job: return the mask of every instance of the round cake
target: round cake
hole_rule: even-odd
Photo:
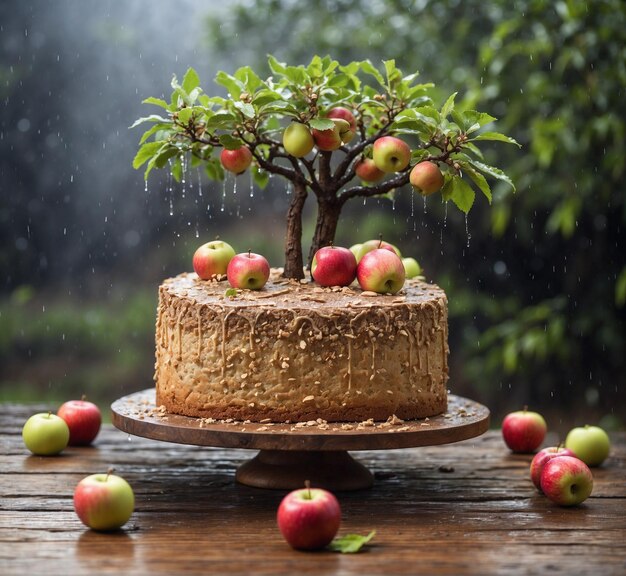
[[[196,417],[261,422],[296,422],[322,419],[328,422],[423,418],[443,413],[447,406],[448,352],[447,329],[447,300],[442,288],[416,280],[407,280],[402,290],[394,295],[381,295],[351,287],[322,288],[314,282],[281,279],[280,270],[273,270],[269,281],[261,291],[231,290],[225,281],[201,281],[194,272],[168,279],[160,286],[156,334],[156,368],[155,373],[157,405],[164,406],[168,412]]]

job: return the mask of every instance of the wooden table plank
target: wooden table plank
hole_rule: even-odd
[[[255,452],[169,444],[127,435],[107,425],[92,448],[68,448],[61,456],[48,458],[29,456],[20,439],[21,426],[35,408],[3,405],[0,420],[0,572],[4,574],[197,574],[201,573],[256,574],[621,574],[626,573],[626,434],[613,434],[614,449],[606,465],[594,470],[595,485],[592,497],[582,506],[570,509],[556,507],[535,491],[528,477],[529,455],[511,455],[504,446],[497,430],[457,444],[387,451],[368,451],[352,453],[375,473],[376,482],[371,490],[338,494],[344,514],[340,533],[378,531],[372,546],[359,555],[293,552],[282,539],[275,524],[276,508],[285,492],[260,490],[234,483],[235,469]],[[136,495],[136,511],[123,531],[104,535],[85,529],[72,510],[72,493],[77,482],[86,475],[106,470],[111,465],[132,484]]]

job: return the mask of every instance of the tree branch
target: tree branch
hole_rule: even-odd
[[[372,186],[357,186],[347,189],[338,196],[338,200],[342,205],[349,199],[355,197],[371,197],[386,193],[396,188],[399,188],[407,184],[409,181],[410,170],[406,170],[403,172],[399,173],[391,179]]]

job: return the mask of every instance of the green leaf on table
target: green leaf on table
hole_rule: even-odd
[[[237,295],[237,290],[234,288],[228,288],[225,292],[224,296],[230,299],[232,299],[236,297]]]
[[[368,535],[364,536],[357,534],[348,534],[344,536],[336,538],[328,545],[328,549],[342,553],[357,553],[366,544],[370,542],[377,532],[373,529]]]

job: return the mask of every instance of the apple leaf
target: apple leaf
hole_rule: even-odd
[[[470,210],[475,200],[475,193],[471,186],[460,177],[458,176],[447,178],[442,190],[442,195],[444,200],[452,200],[457,207],[463,212],[467,214]]]
[[[243,143],[240,139],[233,136],[229,134],[223,134],[219,136],[219,141],[222,146],[226,149],[231,150],[235,150],[241,147]]]
[[[328,130],[333,128],[335,124],[332,119],[320,118],[315,118],[310,121],[309,124],[313,129],[322,130]]]
[[[225,292],[224,296],[230,299],[232,299],[236,297],[237,295],[237,290],[234,288],[228,288]]]
[[[157,141],[155,142],[151,142],[144,144],[140,147],[133,160],[132,166],[136,169],[140,167],[160,150],[163,145],[163,142]]]
[[[194,68],[189,67],[186,72],[182,84],[182,88],[188,93],[200,86],[200,80],[198,75]]]
[[[441,116],[442,118],[446,118],[454,109],[454,102],[457,95],[457,91],[456,93],[451,94],[445,103],[441,110]]]
[[[357,534],[350,534],[334,539],[328,546],[329,550],[343,553],[357,553],[366,544],[370,542],[377,532],[373,529],[368,535],[364,536]]]
[[[169,108],[169,104],[165,101],[161,99],[154,97],[148,97],[141,102],[144,104],[151,104],[167,109]]]
[[[495,132],[483,132],[471,140],[475,141],[484,140],[498,141],[513,144],[521,148],[521,144],[514,139],[501,133]]]
[[[238,100],[241,94],[245,87],[243,83],[238,79],[233,76],[226,73],[220,70],[215,77],[215,82],[226,88],[229,92],[231,96],[234,100]]]

